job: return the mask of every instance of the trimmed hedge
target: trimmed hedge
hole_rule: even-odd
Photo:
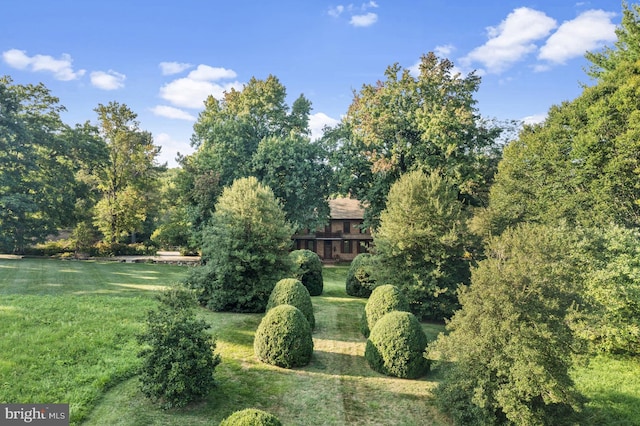
[[[269,310],[263,318],[257,329],[254,340],[254,353],[263,362],[285,368],[289,368],[305,366],[310,362],[313,351],[313,343],[310,326],[303,313],[296,307],[289,305],[279,305]]]
[[[369,253],[361,253],[356,256],[351,263],[347,276],[346,283],[346,293],[349,295],[359,297],[369,297],[371,294],[374,287],[375,289],[376,281],[372,276],[371,269],[373,256]]]
[[[292,251],[289,256],[294,265],[294,276],[301,281],[303,285],[307,288],[311,296],[318,296],[322,294],[323,290],[322,262],[317,254],[309,250],[304,249]]]
[[[237,411],[232,414],[221,422],[219,426],[282,426],[282,424],[276,416],[262,410],[252,408],[248,408],[243,410]]]
[[[407,300],[403,293],[395,286],[387,284],[375,288],[365,306],[362,327],[363,334],[367,337],[377,321],[386,314],[394,310],[401,311],[409,311],[409,305]]]
[[[411,312],[393,311],[385,315],[375,324],[367,341],[365,352],[365,358],[372,369],[386,375],[402,378],[417,378],[425,374],[429,368],[429,361],[423,356],[427,345],[427,338],[418,320]]]
[[[280,305],[288,304],[297,308],[302,312],[309,323],[311,329],[315,329],[315,320],[312,302],[308,290],[298,279],[292,278],[287,278],[279,281],[275,286],[269,297],[267,304],[266,311],[268,311],[274,307]]]

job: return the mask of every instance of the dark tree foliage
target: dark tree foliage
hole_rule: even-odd
[[[409,305],[403,293],[395,286],[387,284],[376,287],[373,291],[365,306],[362,326],[364,337],[368,337],[370,332],[378,320],[388,313],[395,310],[402,311],[409,311]]]
[[[146,396],[159,403],[165,408],[182,407],[209,394],[215,383],[213,371],[220,362],[220,356],[214,353],[216,346],[215,341],[206,330],[211,327],[204,321],[197,318],[195,312],[196,302],[192,293],[180,288],[166,290],[159,298],[160,304],[158,308],[148,313],[145,332],[138,336],[139,343],[145,345],[138,355],[142,360],[140,371],[141,390]]]
[[[217,202],[215,211],[204,233],[204,245],[202,251],[203,266],[193,269],[186,281],[187,286],[196,290],[201,303],[214,311],[257,312],[264,312],[270,294],[277,282],[288,275],[291,269],[288,250],[291,244],[292,227],[285,219],[284,213],[271,190],[258,182],[256,178],[251,177],[237,180],[231,187],[225,189]]]
[[[353,260],[350,265],[346,280],[346,292],[348,295],[368,298],[376,285],[375,279],[373,278],[374,274],[373,270],[375,261],[373,257],[370,253],[359,253]]]
[[[455,72],[453,62],[430,53],[421,58],[418,77],[396,64],[387,68],[384,81],[365,85],[356,93],[345,118],[337,130],[328,133],[326,138],[328,144],[335,147],[337,151],[335,156],[343,192],[349,192],[368,206],[366,213],[366,224],[377,228],[380,213],[385,207],[386,195],[393,183],[403,174],[413,170],[440,171],[453,182],[466,204],[483,205],[494,173],[498,154],[496,142],[502,130],[501,126],[483,119],[479,115],[473,96],[480,86],[480,77],[473,73],[463,76]]]
[[[576,341],[568,322],[574,306],[580,306],[582,290],[581,264],[574,235],[565,228],[534,225],[524,225],[504,232],[501,236],[490,241],[486,258],[473,271],[471,285],[460,290],[461,307],[447,325],[448,334],[439,336],[433,349],[449,362],[440,365],[445,371],[444,379],[436,391],[436,399],[440,408],[451,415],[458,424],[557,424],[581,407],[581,398],[575,389],[570,373]]]
[[[409,312],[393,311],[386,314],[376,322],[367,341],[365,352],[365,358],[372,369],[386,375],[402,378],[414,379],[426,374],[429,368],[429,362],[425,356],[425,352],[427,345],[427,338],[417,318]]]
[[[312,330],[315,328],[315,319],[311,297],[306,287],[298,280],[294,278],[286,278],[279,281],[276,284],[268,300],[266,310],[268,311],[276,306],[285,304],[293,306],[297,308],[302,312],[309,323]]]
[[[309,292],[310,296],[318,296],[322,294],[323,290],[323,286],[322,263],[317,253],[305,249],[292,251],[289,256],[293,264],[293,273],[296,278],[299,279]]]
[[[305,366],[310,362],[313,351],[313,342],[311,328],[303,313],[296,307],[289,305],[278,305],[266,313],[257,329],[254,340],[254,351],[257,357],[263,362],[285,368],[291,368]]]

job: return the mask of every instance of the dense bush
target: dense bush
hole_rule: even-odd
[[[146,346],[137,354],[142,360],[140,371],[141,391],[148,397],[161,403],[164,408],[181,407],[208,394],[215,383],[213,373],[221,358],[214,351],[216,346],[212,336],[205,331],[210,327],[207,323],[196,318],[195,308],[196,304],[193,294],[183,289],[176,288],[165,291],[160,297],[160,306],[148,314],[145,331],[138,336],[138,342]]]
[[[237,411],[232,414],[221,422],[219,426],[281,426],[282,424],[276,416],[264,411],[252,408],[248,408],[243,410]]]
[[[372,275],[372,264],[373,256],[369,253],[361,253],[356,256],[351,263],[346,280],[346,293],[349,295],[359,297],[369,297],[374,287],[376,282]]]
[[[394,311],[385,315],[376,322],[367,341],[365,353],[365,357],[372,369],[384,374],[401,378],[417,378],[426,373],[429,367],[429,361],[424,357],[427,344],[427,338],[417,318],[409,312]]]
[[[376,280],[381,283],[397,285],[407,298],[411,311],[420,318],[439,321],[449,318],[458,307],[457,290],[460,284],[468,284],[470,277],[470,259],[465,249],[469,241],[466,225],[468,211],[459,198],[460,190],[452,182],[435,171],[427,174],[417,170],[402,175],[389,190],[385,209],[380,216],[380,224],[374,235],[374,243],[376,250]]]
[[[254,351],[257,357],[263,362],[285,368],[290,368],[304,366],[310,362],[313,350],[313,343],[310,326],[304,315],[299,309],[289,305],[279,305],[268,311],[262,320],[256,332],[254,342]]]
[[[308,290],[311,296],[318,296],[322,294],[323,288],[322,263],[318,255],[314,252],[309,250],[304,249],[302,250],[295,250],[290,253],[290,258],[293,264],[295,277],[299,279]]]
[[[315,329],[315,319],[311,299],[307,288],[298,280],[294,278],[287,278],[279,281],[274,288],[269,298],[266,309],[267,311],[279,305],[287,304],[296,307],[302,312],[309,323],[311,329]]]
[[[262,185],[254,177],[237,179],[231,187],[225,188],[215,207],[215,211],[208,225],[203,230],[202,267],[193,268],[186,280],[187,286],[197,291],[199,300],[202,304],[215,311],[255,312],[264,312],[270,294],[276,282],[290,274],[291,266],[289,258],[292,230],[291,226],[285,219],[285,214],[270,188]]]
[[[576,390],[570,373],[577,344],[575,335],[570,328],[567,317],[574,308],[582,305],[581,294],[584,284],[583,265],[573,228],[528,224],[509,229],[498,237],[490,240],[487,246],[487,259],[480,261],[472,273],[472,284],[460,290],[461,309],[456,312],[447,325],[448,334],[441,334],[430,349],[442,359],[443,380],[434,392],[436,404],[459,424],[482,424],[555,425],[568,418],[572,411],[581,409],[582,399]]]
[[[409,305],[405,297],[397,287],[387,284],[375,288],[365,306],[362,327],[363,334],[368,337],[376,322],[386,314],[394,310],[403,311],[409,311]]]

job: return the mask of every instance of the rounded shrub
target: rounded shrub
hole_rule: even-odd
[[[373,328],[376,322],[386,314],[394,310],[403,311],[409,311],[409,305],[407,300],[403,293],[395,286],[387,284],[375,288],[365,306],[362,328],[363,334],[367,337]]]
[[[237,411],[232,414],[221,422],[219,426],[282,426],[282,424],[276,416],[267,412],[258,409],[248,408],[243,410]]]
[[[313,343],[310,326],[303,313],[296,307],[289,305],[279,305],[269,310],[263,318],[257,329],[254,340],[254,351],[257,357],[263,362],[285,368],[290,368],[304,366],[310,362],[313,350]]]
[[[269,297],[266,309],[267,311],[276,306],[286,304],[291,305],[297,308],[302,312],[309,323],[311,329],[315,329],[315,319],[310,295],[307,289],[298,279],[292,278],[287,278],[279,281],[275,286]]]
[[[429,361],[423,356],[427,345],[427,338],[418,320],[412,313],[400,311],[393,311],[385,315],[376,322],[367,341],[365,352],[365,358],[372,369],[386,375],[402,378],[418,378],[427,372],[429,368]]]
[[[303,249],[301,250],[295,250],[290,253],[290,259],[293,263],[295,277],[299,279],[308,290],[311,296],[318,296],[322,294],[323,290],[322,262],[317,254],[309,250]]]
[[[373,256],[369,253],[361,253],[356,256],[351,263],[347,276],[346,283],[346,293],[349,295],[359,297],[369,297],[375,285],[375,280],[372,276],[372,264]]]

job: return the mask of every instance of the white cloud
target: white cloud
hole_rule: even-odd
[[[355,15],[351,17],[350,24],[356,27],[367,27],[372,25],[377,22],[379,16],[375,13],[370,12],[362,15]]]
[[[177,119],[182,120],[193,121],[197,120],[195,116],[185,111],[178,108],[173,107],[164,105],[157,105],[150,110],[156,115],[172,119]]]
[[[160,62],[159,66],[163,75],[171,75],[180,73],[183,71],[192,67],[192,64],[187,63],[171,62]]]
[[[451,55],[455,49],[454,45],[448,44],[447,45],[443,45],[437,46],[434,48],[434,52],[438,57],[447,58]]]
[[[572,58],[583,56],[587,51],[591,51],[602,47],[605,43],[616,41],[616,36],[615,32],[616,26],[610,21],[616,14],[600,10],[591,10],[584,12],[574,19],[563,23],[554,34],[549,37],[545,44],[540,50],[538,58],[544,60],[557,64],[561,64]]]
[[[331,127],[337,125],[339,122],[339,120],[332,118],[327,115],[323,113],[319,112],[320,113],[311,114],[309,117],[309,125],[311,132],[311,140],[315,140],[323,136],[323,130],[326,125]]]
[[[210,95],[218,99],[222,98],[225,92],[234,88],[240,90],[242,89],[242,83],[236,81],[224,83],[217,83],[218,80],[235,78],[238,75],[233,70],[205,65],[199,65],[196,69],[190,72],[187,77],[176,79],[166,84],[160,88],[160,97],[168,101],[173,105],[178,107],[199,109],[203,107],[204,100]]]
[[[465,65],[469,65],[474,62],[478,62],[484,65],[489,73],[500,73],[516,62],[520,60],[528,54],[537,49],[534,41],[547,37],[557,25],[556,21],[542,12],[524,7],[513,10],[497,27],[487,27],[489,39],[485,44],[474,49],[462,60]]]
[[[188,78],[191,79],[201,81],[214,81],[224,79],[229,79],[234,78],[237,76],[236,72],[232,70],[219,67],[213,67],[206,65],[198,65],[198,67],[194,70],[189,73]]]
[[[337,6],[329,9],[328,14],[333,17],[336,18],[340,16],[343,12],[344,11],[344,7],[343,5],[339,5]]]
[[[95,71],[90,74],[91,83],[96,87],[103,90],[114,90],[119,89],[124,87],[125,75],[115,71],[111,70],[106,72],[100,71]]]
[[[189,154],[194,151],[188,140],[183,141],[174,139],[172,136],[166,133],[159,133],[154,135],[154,143],[162,148],[158,159],[160,163],[168,162],[169,167],[175,167],[177,164],[175,160],[179,152],[183,155]]]
[[[42,71],[47,72],[51,72],[57,80],[66,81],[74,80],[83,76],[86,71],[82,70],[74,71],[72,65],[73,61],[70,55],[66,54],[62,54],[61,58],[57,59],[47,55],[35,55],[31,57],[27,55],[25,51],[16,49],[11,49],[2,53],[4,61],[11,67],[19,69],[26,69],[35,72]]]

